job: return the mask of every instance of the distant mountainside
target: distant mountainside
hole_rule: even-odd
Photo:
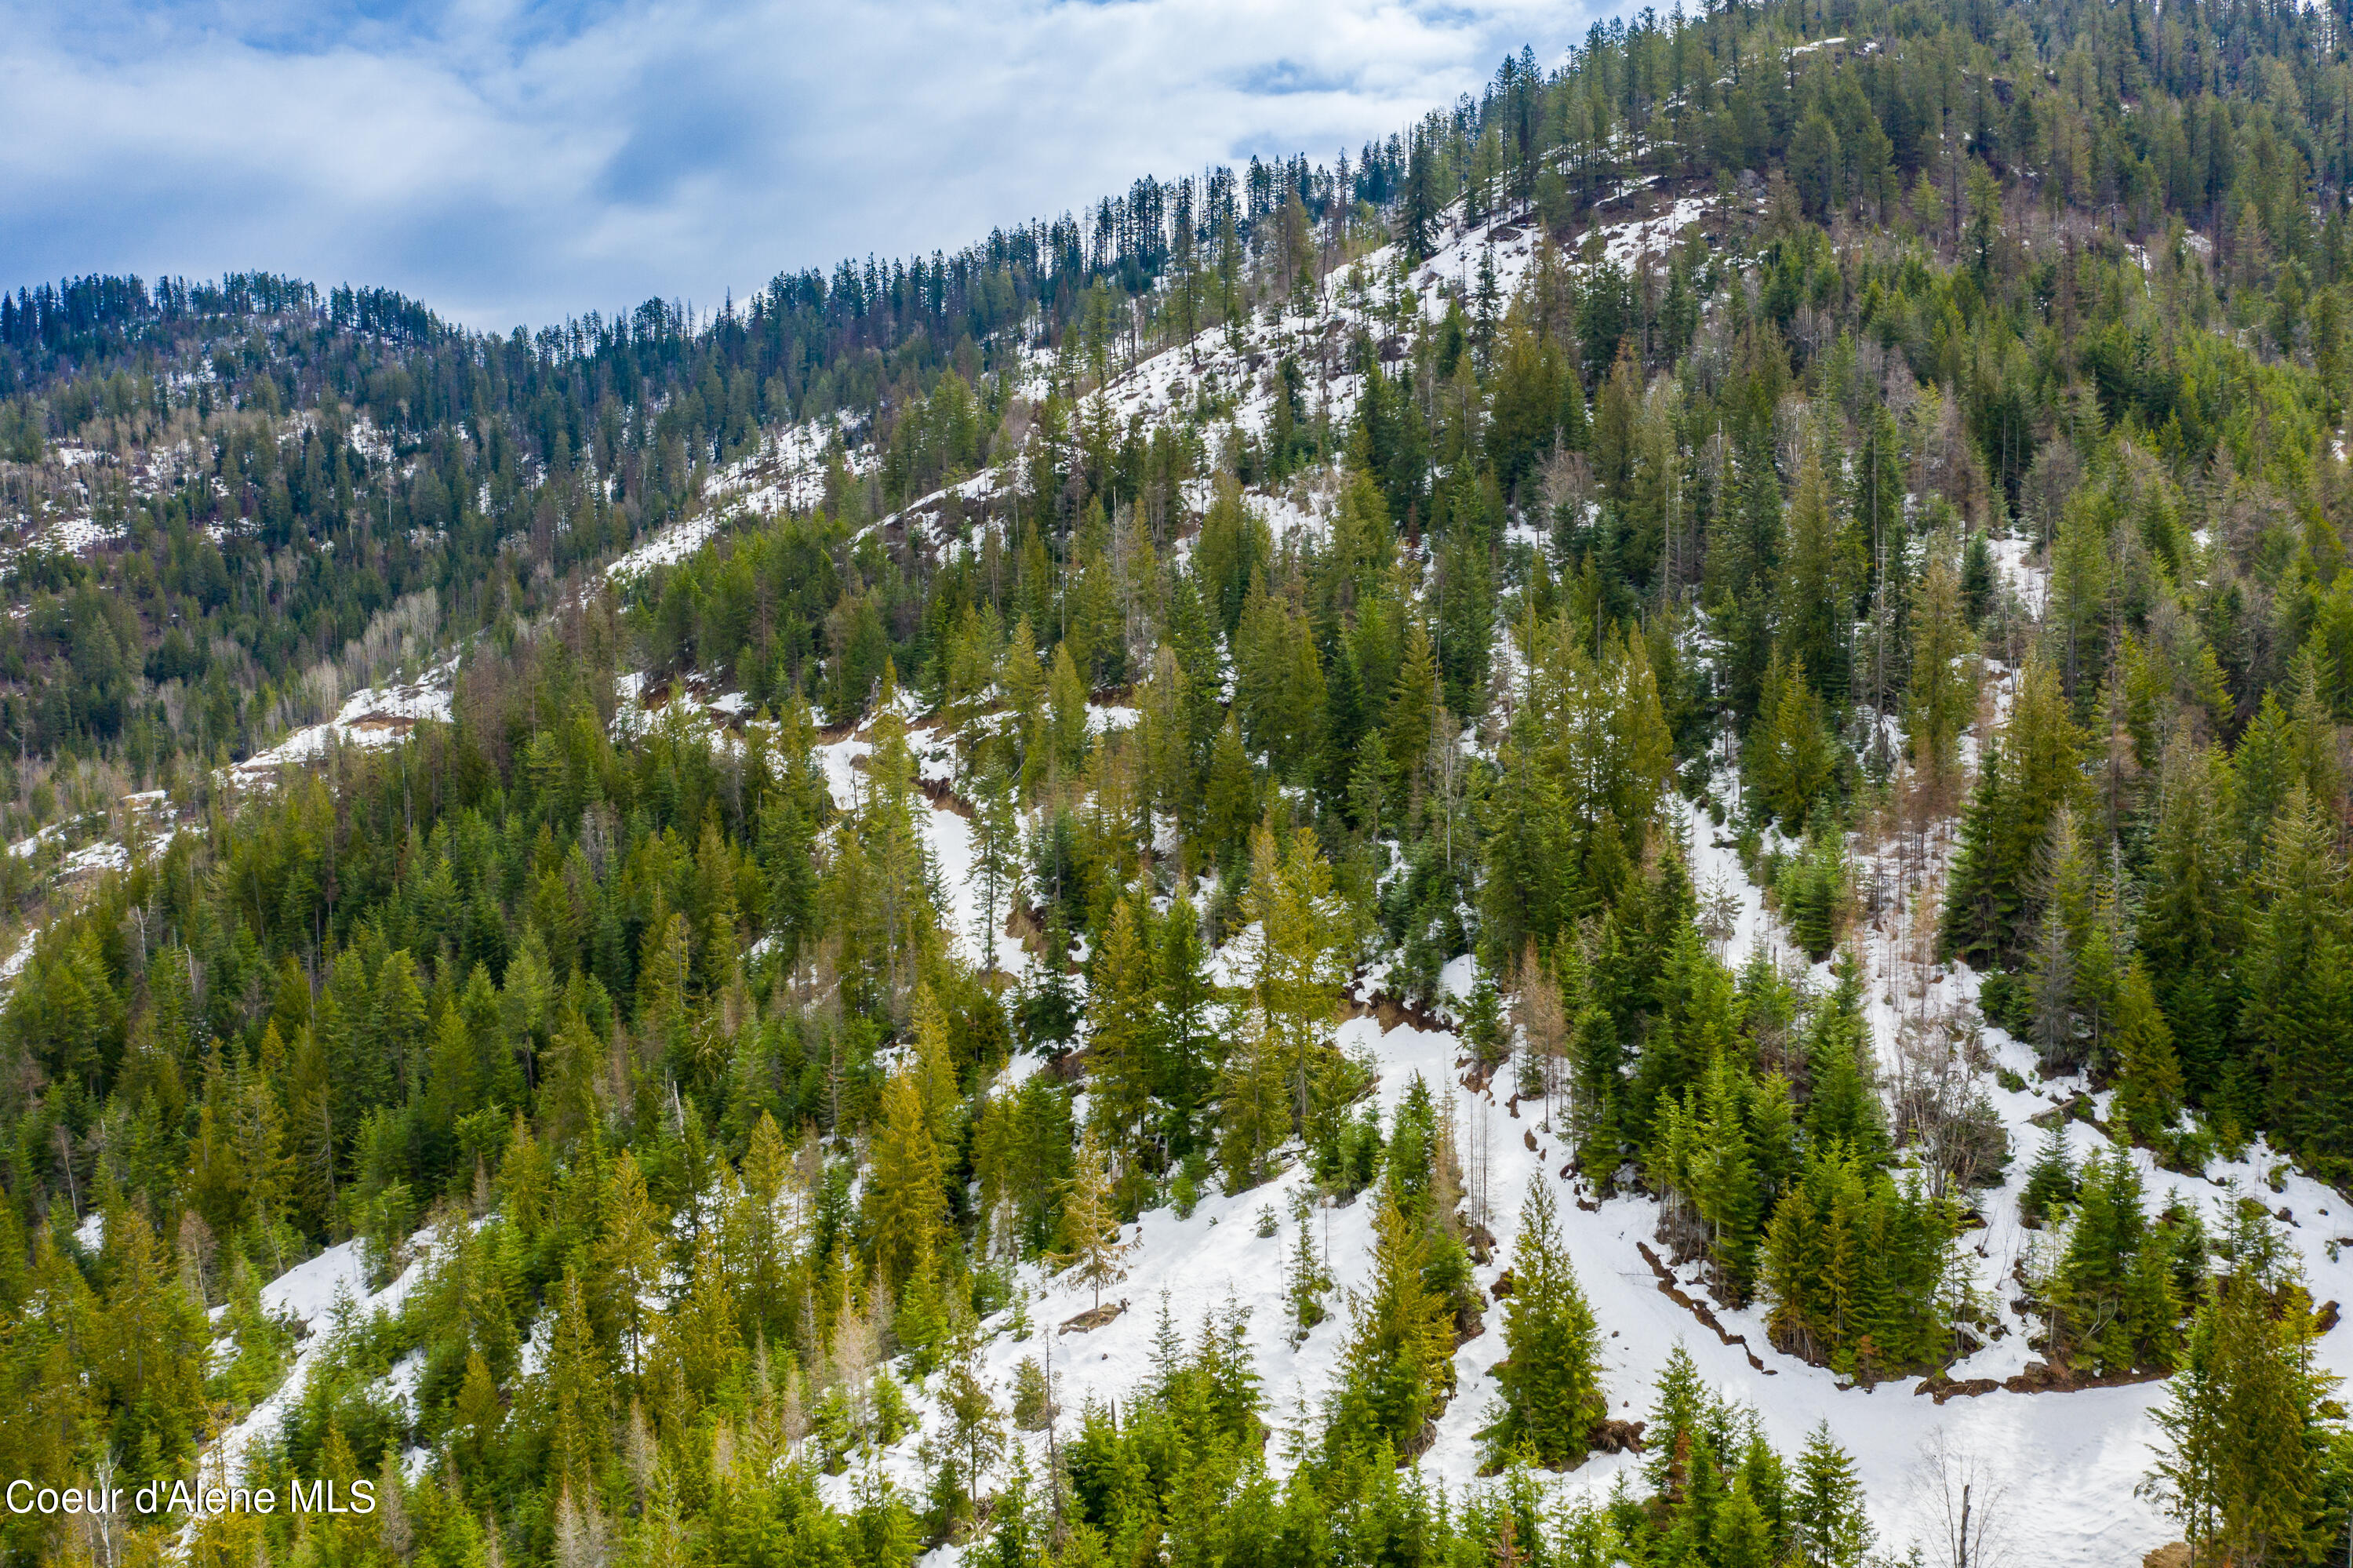
[[[11,742],[0,895],[0,1476],[59,1501],[0,1515],[5,1563],[1108,1565],[2325,1563],[2348,1537],[2353,1452],[2335,1378],[2351,1369],[2353,1107],[2353,599],[2345,437],[2353,62],[2330,9],[1839,1],[1610,22],[1556,70],[1510,58],[1487,90],[1326,169],[1298,160],[1163,183],[955,252],[793,275],[712,315],[661,303],[509,337],[459,330],[400,295],[275,278],[69,280],[0,302],[0,734]],[[293,1512],[324,1481],[356,1512]]]

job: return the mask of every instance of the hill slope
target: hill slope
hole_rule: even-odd
[[[1966,1484],[1978,1562],[2122,1563],[2185,1535],[2215,1558],[2317,1563],[2345,1529],[2345,1204],[2353,619],[2344,451],[2347,60],[2320,12],[1959,6],[1749,9],[1602,29],[1557,73],[1510,61],[1489,93],[1334,170],[1297,163],[1161,186],[940,260],[781,280],[750,309],[476,339],[395,298],[252,277],[198,288],[88,280],[0,309],[16,616],[0,637],[1,715],[19,737],[0,1084],[0,1376],[26,1419],[0,1425],[0,1468],[61,1487],[126,1475],[373,1485],[370,1514],[0,1519],[12,1562],[168,1551],[226,1562],[1225,1563],[1949,1561]]]

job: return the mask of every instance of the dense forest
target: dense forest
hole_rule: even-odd
[[[2205,1562],[2318,1563],[2346,1534],[2353,1462],[2284,1216],[2250,1197],[2212,1221],[2147,1183],[2264,1150],[2331,1184],[2353,1181],[2353,486],[2340,433],[2353,383],[2353,64],[2343,15],[2285,5],[1790,0],[1599,25],[1557,70],[1508,58],[1489,88],[1329,168],[1283,160],[1164,183],[954,252],[782,276],[754,299],[477,335],[396,294],[276,279],[67,281],[0,299],[0,505],[31,544],[7,558],[0,669],[12,834],[121,821],[121,796],[161,789],[176,822],[102,877],[63,879],[36,843],[0,859],[0,896],[25,932],[0,1022],[0,1473],[61,1489],[169,1477],[373,1486],[367,1515],[0,1516],[6,1562],[904,1564],[944,1543],[970,1564],[1858,1564],[1881,1559],[1854,1462],[1827,1425],[1793,1447],[1675,1352],[1646,1412],[1625,1406],[1563,1228],[1574,1204],[1653,1200],[1657,1244],[1724,1308],[1761,1310],[1774,1356],[1857,1386],[1943,1374],[1990,1341],[2013,1284],[2058,1387],[2169,1376],[2147,1489]],[[1240,1307],[1160,1325],[1142,1384],[1069,1410],[1029,1292],[1050,1275],[1114,1314],[1139,1216],[1240,1198],[1282,1250],[1283,1332],[1340,1345],[1328,1399],[1270,1399]],[[373,683],[415,674],[461,650],[448,721],[247,788],[224,770]],[[1939,977],[1967,966],[1974,1007],[1891,1037],[1862,946],[1893,906]],[[1459,1036],[1460,1074],[1386,1097],[1336,1024],[1382,1007]],[[1454,1109],[1464,1090],[1527,1109],[1554,1153],[1507,1221]],[[346,1245],[380,1306],[299,1330],[264,1307],[264,1284]],[[1694,866],[1721,833],[1801,961],[1727,958],[1727,895]],[[2023,1044],[2065,1107],[2024,1148],[1995,1110],[1989,1033]],[[2036,1267],[1980,1281],[1969,1238],[2013,1177]],[[1448,1489],[1415,1467],[1457,1402],[1480,1409],[1482,1486]],[[724,485],[795,442],[818,477],[805,497],[755,511]],[[1704,214],[1653,251],[1612,253],[1631,186]],[[1152,414],[1114,410],[1124,376],[1173,349],[1193,378]],[[1314,1211],[1369,1224],[1368,1283],[1343,1291]],[[710,545],[616,579],[615,552],[701,518]],[[638,700],[700,685],[743,696],[723,725]],[[1560,1493],[1552,1477],[1638,1447],[1609,1492]],[[1473,1387],[1457,1352],[1493,1324],[1505,1353]],[[223,1437],[271,1398],[280,1419],[229,1464]],[[1033,1340],[1008,1391],[981,1374],[987,1349]],[[933,813],[955,815],[968,857],[942,856]]]

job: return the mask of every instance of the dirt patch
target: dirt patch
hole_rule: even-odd
[[[2030,1363],[2023,1372],[2000,1381],[1986,1378],[1955,1380],[1936,1372],[1926,1376],[1915,1387],[1915,1394],[1928,1394],[1939,1406],[1953,1397],[1975,1397],[1998,1391],[2029,1394],[2075,1392],[2094,1388],[2117,1387],[2164,1380],[2169,1373],[2140,1369],[2101,1376],[2080,1373],[2070,1368],[2038,1361]]]
[[[1042,911],[1024,905],[1009,904],[1002,935],[1018,940],[1024,950],[1033,957],[1042,957],[1044,950],[1044,919]]]
[[[1715,1333],[1724,1345],[1741,1349],[1753,1369],[1766,1375],[1778,1375],[1778,1369],[1768,1367],[1748,1344],[1744,1336],[1733,1334],[1725,1330],[1706,1303],[1697,1300],[1682,1289],[1672,1272],[1648,1245],[1637,1242],[1637,1249],[1656,1277],[1660,1291],[1686,1309],[1704,1326]]]
[[[1642,1452],[1644,1447],[1643,1437],[1647,1422],[1629,1422],[1606,1418],[1597,1425],[1588,1439],[1594,1451],[1605,1453]]]
[[[2165,1380],[2170,1372],[2139,1369],[2100,1376],[2078,1372],[2070,1367],[2032,1361],[2022,1372],[2004,1381],[2001,1386],[2007,1392],[2029,1393],[2073,1392],[2094,1388],[2118,1387]]]
[[[1451,1026],[1428,1008],[1407,1002],[1384,991],[1376,991],[1369,1002],[1344,994],[1335,1007],[1335,1017],[1340,1021],[1367,1017],[1374,1018],[1383,1034],[1408,1024],[1424,1032],[1434,1033],[1448,1031]],[[1484,1087],[1483,1080],[1473,1087]]]
[[[955,794],[948,780],[941,779],[919,779],[917,782],[923,795],[934,806],[953,812],[970,821],[976,818],[976,810],[973,806]]]
[[[1060,1325],[1059,1332],[1062,1334],[1089,1332],[1107,1325],[1124,1313],[1127,1306],[1126,1300],[1123,1299],[1117,1302],[1103,1304],[1069,1319]]]

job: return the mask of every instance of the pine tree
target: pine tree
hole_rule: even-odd
[[[964,1461],[960,1482],[971,1497],[980,1496],[989,1467],[1005,1446],[1004,1418],[979,1372],[977,1344],[970,1344],[950,1362],[941,1393],[942,1406],[948,1417],[948,1439]]]
[[[1294,1348],[1303,1342],[1310,1331],[1328,1316],[1323,1298],[1335,1286],[1331,1273],[1315,1250],[1309,1209],[1303,1199],[1293,1213],[1297,1234],[1285,1279],[1285,1306],[1293,1326],[1289,1340]]]
[[[2015,963],[2034,931],[2036,864],[2055,817],[2081,790],[2077,762],[2080,741],[2056,673],[2047,663],[2031,660],[2022,674],[2010,722],[1986,761],[1964,818],[1960,847],[1948,879],[1942,937],[1947,948],[1979,965]]]
[[[1330,869],[1310,828],[1282,836],[1263,823],[1252,837],[1250,884],[1243,899],[1244,915],[1257,927],[1248,959],[1254,996],[1281,1059],[1292,1098],[1293,1129],[1304,1133],[1317,1109],[1330,1056],[1334,1011],[1346,973],[1344,916],[1334,892]]]
[[[2183,1094],[2182,1072],[2174,1050],[2171,1032],[2156,1003],[2148,976],[2137,958],[2126,968],[2121,991],[2115,1038],[2117,1059],[2115,1116],[2129,1136],[2148,1140],[2164,1137],[2182,1107]]]
[[[872,1143],[866,1200],[877,1265],[886,1284],[895,1290],[904,1285],[920,1261],[934,1254],[941,1239],[946,1209],[940,1157],[913,1068],[902,1065],[883,1085],[881,1111],[881,1126]]]
[[[1385,736],[1387,757],[1402,786],[1410,792],[1428,750],[1438,698],[1438,672],[1429,631],[1418,618],[1409,623],[1402,660],[1390,694]]]
[[[2120,1145],[2086,1162],[2063,1253],[2044,1288],[2051,1307],[2054,1347],[2100,1375],[2131,1368],[2148,1361],[2160,1361],[2173,1325],[2164,1303],[2142,1302],[2135,1312],[2135,1266],[2150,1236],[2142,1183],[2127,1148]]]
[[[1212,1030],[1210,1008],[1213,995],[1198,916],[1188,895],[1181,886],[1161,925],[1159,990],[1163,1050],[1155,1091],[1170,1111],[1170,1154],[1177,1160],[1191,1157],[1196,1150],[1196,1120],[1208,1097],[1221,1043]]]
[[[462,1381],[450,1412],[459,1458],[479,1472],[489,1465],[492,1447],[504,1417],[496,1383],[480,1351],[470,1351]]]
[[[2326,1514],[2321,1470],[2329,1425],[2321,1405],[2337,1379],[2314,1368],[2310,1349],[2312,1321],[2301,1287],[2293,1287],[2282,1312],[2253,1278],[2233,1277],[2218,1284],[2199,1313],[2188,1340],[2185,1363],[2154,1419],[2165,1436],[2144,1489],[2175,1519],[2201,1559],[2229,1563],[2303,1562],[2323,1542]]]
[[[1092,1289],[1094,1307],[1100,1308],[1102,1288],[1124,1277],[1124,1260],[1127,1248],[1112,1200],[1111,1183],[1104,1159],[1092,1128],[1083,1136],[1063,1207],[1061,1265],[1076,1268],[1078,1280]]]
[[[1240,1035],[1229,1044],[1218,1086],[1221,1126],[1217,1153],[1226,1192],[1238,1193],[1267,1179],[1270,1155],[1291,1135],[1291,1116],[1283,1055],[1261,1009],[1252,1005],[1242,1014]]]
[[[2041,1226],[2048,1222],[2058,1206],[2072,1202],[2076,1193],[2076,1173],[2069,1154],[2066,1118],[2053,1116],[2020,1194],[2019,1206],[2021,1222],[2030,1226]]]
[[[1691,1449],[1693,1438],[1702,1436],[1716,1414],[1715,1404],[1686,1347],[1679,1339],[1671,1350],[1656,1384],[1653,1404],[1646,1425],[1644,1475],[1649,1487],[1663,1500],[1673,1503],[1687,1495],[1692,1479]]]
[[[1799,1562],[1807,1568],[1862,1568],[1872,1545],[1873,1532],[1863,1508],[1862,1489],[1850,1456],[1835,1442],[1825,1419],[1811,1431],[1798,1463],[1798,1483],[1789,1505],[1789,1533]]]
[[[973,830],[974,855],[967,881],[979,891],[978,928],[974,934],[983,956],[983,971],[996,972],[997,943],[1003,920],[1002,911],[1020,897],[1020,862],[1013,781],[994,763],[976,776],[974,784],[976,803]]]
[[[1141,1160],[1160,1047],[1155,966],[1145,919],[1132,898],[1120,901],[1094,959],[1088,1012],[1092,1030],[1089,1046],[1091,1119],[1124,1173],[1121,1184],[1130,1202],[1143,1201]]]
[[[1715,1514],[1708,1531],[1714,1568],[1775,1568],[1780,1561],[1772,1524],[1746,1486],[1736,1479]]]
[[[1599,1378],[1599,1333],[1582,1294],[1558,1230],[1549,1181],[1536,1181],[1523,1210],[1520,1229],[1513,1252],[1513,1290],[1505,1304],[1504,1335],[1508,1354],[1493,1370],[1504,1400],[1499,1418],[1483,1435],[1490,1467],[1524,1451],[1533,1463],[1553,1469],[1571,1469],[1582,1461],[1608,1405]]]
[[[2200,1101],[2220,1088],[2233,1027],[2237,990],[2229,961],[2240,940],[2237,861],[2226,794],[2232,780],[2231,763],[2217,751],[2179,737],[2167,747],[2161,766],[2153,864],[2135,936],[2157,1002],[2172,1034],[2188,1098]]]
[[[2257,886],[2267,906],[2255,919],[2246,964],[2248,997],[2241,1026],[2270,1081],[2270,1113],[2275,1124],[2309,1153],[2340,1157],[2353,1152],[2353,947],[2345,863],[2333,849],[2324,818],[2301,784],[2292,789],[2271,830]]]
[[[1819,441],[1807,441],[1793,497],[1784,515],[1787,536],[1775,582],[1776,645],[1794,672],[1812,671],[1814,691],[1840,697],[1846,692],[1847,627],[1852,618],[1842,592],[1837,527],[1832,518]]]
[[[1386,1188],[1375,1220],[1374,1277],[1369,1290],[1353,1298],[1351,1328],[1334,1416],[1335,1430],[1362,1443],[1384,1442],[1399,1455],[1419,1451],[1425,1426],[1452,1391],[1451,1340],[1446,1302],[1430,1292],[1422,1277],[1428,1255],[1427,1233],[1400,1210]]]
[[[1761,815],[1793,828],[1803,825],[1832,778],[1834,764],[1832,743],[1823,715],[1820,699],[1808,679],[1802,659],[1784,664],[1778,645],[1765,672],[1764,696],[1749,735],[1746,757]]]
[[[626,1372],[633,1381],[640,1372],[649,1315],[660,1309],[648,1301],[659,1297],[664,1271],[662,1222],[649,1195],[644,1177],[632,1151],[624,1150],[612,1171],[602,1234],[595,1252],[596,1269],[609,1323],[619,1335],[625,1350]]]
[[[1817,1147],[1841,1145],[1868,1165],[1884,1161],[1891,1144],[1884,1108],[1875,1086],[1870,1030],[1863,1012],[1863,970],[1851,949],[1838,962],[1836,987],[1812,1007],[1805,1037],[1807,1069],[1810,1090],[1806,1102],[1804,1122],[1809,1138]]]
[[[1968,724],[1977,696],[1976,639],[1969,630],[1961,582],[1942,549],[1932,554],[1912,604],[1911,675],[1905,694],[1905,720],[1916,767],[1926,775],[1938,775],[1953,762],[1959,736]]]
[[[611,1396],[603,1353],[589,1323],[584,1294],[576,1276],[567,1272],[559,1293],[558,1312],[546,1372],[546,1404],[550,1414],[548,1476],[550,1491],[591,1499],[596,1496],[596,1468],[602,1456],[610,1452]]]

